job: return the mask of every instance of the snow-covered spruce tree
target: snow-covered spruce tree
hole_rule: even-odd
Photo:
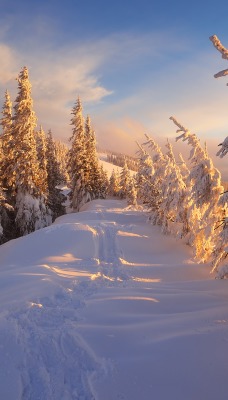
[[[188,209],[189,193],[189,187],[187,190],[186,184],[183,179],[180,169],[176,162],[174,154],[172,149],[172,145],[167,141],[166,147],[168,148],[167,157],[167,165],[165,175],[166,177],[163,181],[161,186],[162,200],[160,207],[162,211],[163,220],[162,221],[162,232],[166,234],[170,233],[176,235],[181,238],[187,235],[189,228],[187,216]]]
[[[80,98],[78,98],[75,105],[72,110],[72,114],[71,125],[73,126],[73,130],[72,135],[70,139],[72,145],[69,153],[68,170],[71,182],[71,190],[70,194],[71,206],[74,210],[79,211],[80,207],[85,203],[90,200],[91,200],[91,196],[88,190],[88,165],[89,161],[87,158],[85,143],[86,142],[85,137],[84,121],[82,111],[82,106]]]
[[[190,230],[189,237],[189,244],[192,245],[196,259],[203,262],[208,261],[213,253],[216,241],[217,241],[217,234],[215,230],[218,220],[223,217],[223,208],[219,203],[220,196],[223,190],[221,183],[221,176],[218,170],[214,167],[211,159],[208,155],[206,150],[202,147],[199,140],[196,135],[192,133],[178,122],[175,117],[170,117],[170,118],[178,128],[177,133],[181,132],[181,135],[178,136],[176,140],[181,140],[186,141],[191,147],[190,158],[192,166],[189,177],[187,181],[187,185],[192,185],[192,190],[191,197],[189,200],[188,218]]]
[[[137,191],[135,182],[135,178],[131,176],[128,183],[127,196],[127,201],[128,205],[137,206]]]
[[[102,199],[105,199],[107,197],[109,182],[107,173],[104,169],[102,164],[101,163],[99,170],[99,182],[98,180],[99,186],[99,190],[98,197]]]
[[[55,148],[55,152],[57,161],[59,165],[60,174],[61,176],[61,180],[63,184],[67,184],[69,181],[69,175],[67,171],[67,162],[69,149],[65,144],[60,141],[56,140],[54,140]]]
[[[46,139],[46,153],[47,167],[46,165],[47,173],[48,205],[52,212],[52,219],[55,220],[59,216],[65,214],[65,209],[64,205],[65,197],[61,192],[61,191],[57,186],[62,183],[63,178],[60,170],[60,166],[57,160],[54,140],[53,139],[51,130],[49,130]]]
[[[228,276],[228,263],[224,263],[228,255],[228,216],[227,212],[228,206],[228,191],[224,192],[219,201],[224,210],[224,215],[218,226],[219,234],[213,256],[212,267],[213,265],[212,272],[217,271],[217,277],[221,279]],[[228,60],[228,50],[221,43],[217,36],[213,34],[210,38],[216,49],[222,54],[222,58]],[[218,146],[222,146],[216,155],[222,158],[228,153],[228,137],[226,137],[224,141]],[[228,75],[228,68],[214,75],[215,79],[216,78]]]
[[[35,132],[36,145],[38,162],[39,164],[40,179],[40,183],[42,186],[42,191],[46,198],[48,193],[47,182],[47,167],[46,140],[46,135],[42,127],[43,126],[40,126],[39,130]]]
[[[1,237],[2,241],[6,241],[11,239],[15,237],[14,220],[15,218],[13,206],[12,189],[14,185],[15,181],[15,176],[13,167],[14,163],[14,151],[12,133],[12,105],[9,93],[7,90],[5,93],[5,100],[3,105],[1,122],[0,123],[2,127],[2,131],[0,139],[1,149],[0,172],[1,170],[0,187],[0,206],[1,222],[3,230],[1,228]]]
[[[149,196],[150,202],[149,204],[150,208],[150,218],[151,222],[155,225],[162,225],[163,217],[164,219],[164,214],[163,210],[161,206],[163,200],[163,196],[164,186],[161,185],[164,181],[167,183],[166,177],[168,172],[167,168],[168,164],[168,158],[163,154],[161,149],[155,141],[146,134],[147,141],[142,145],[148,147],[155,153],[152,159],[154,168],[154,173],[151,177],[152,189]]]
[[[127,198],[129,186],[130,180],[131,179],[130,172],[127,165],[126,161],[126,159],[123,167],[120,173],[120,185],[119,196],[122,200],[123,199]]]
[[[136,175],[136,180],[137,196],[138,200],[147,206],[150,207],[150,197],[152,192],[155,192],[155,188],[153,184],[153,176],[155,171],[154,168],[153,161],[151,157],[141,145],[137,142],[136,143],[139,149],[137,152],[137,154],[139,162],[138,171]]]
[[[109,180],[108,193],[111,196],[118,196],[120,189],[120,177],[118,173],[113,169]]]
[[[3,105],[1,123],[2,128],[1,139],[2,158],[1,159],[1,178],[4,186],[8,191],[13,185],[15,181],[15,177],[13,167],[14,153],[12,133],[12,104],[8,90],[5,93],[5,100]]]
[[[88,115],[85,122],[85,143],[86,157],[88,161],[87,174],[86,190],[90,193],[91,199],[99,198],[100,192],[100,169],[99,164],[96,147],[96,138],[95,133],[91,126],[90,116]]]
[[[27,67],[24,67],[20,73],[18,79],[18,95],[15,102],[12,129],[12,142],[14,158],[13,168],[15,177],[12,188],[15,190],[15,205],[16,215],[15,222],[18,235],[25,235],[37,229],[47,226],[51,221],[49,211],[46,204],[45,194],[43,191],[43,182],[39,168],[39,164],[37,156],[36,143],[34,132],[36,125],[36,117],[33,108],[33,102],[31,96],[31,85],[29,79]]]

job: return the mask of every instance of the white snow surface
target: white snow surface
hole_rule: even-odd
[[[192,261],[190,248],[173,238],[162,235],[159,229],[148,224],[146,213],[128,208],[124,200],[97,200],[85,205],[82,212],[69,214],[58,218],[53,225],[0,246],[0,361],[0,399],[9,400],[163,400],[227,400],[228,346],[228,280],[214,280],[207,265],[197,265]]]

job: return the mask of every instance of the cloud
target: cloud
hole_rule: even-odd
[[[32,94],[34,101],[34,105],[39,121],[43,125],[53,127],[57,136],[66,136],[69,128],[70,111],[74,102],[79,94],[84,104],[100,104],[104,98],[113,94],[114,83],[109,74],[115,75],[115,82],[124,70],[128,71],[131,64],[135,64],[147,54],[160,57],[162,44],[165,40],[164,34],[140,35],[125,33],[112,35],[103,39],[78,41],[64,46],[59,46],[49,41],[50,37],[54,36],[51,28],[45,20],[40,30],[39,18],[34,23],[33,28],[30,35],[26,35],[23,41],[22,47],[16,49],[13,45],[7,45],[3,42],[5,31],[9,31],[8,27],[3,32],[0,47],[0,54],[2,62],[0,68],[0,86],[1,90],[9,89],[14,99],[18,88],[15,80],[19,72],[24,65],[28,66],[32,85]],[[45,43],[45,34],[48,39]]]
[[[16,74],[15,67],[16,53],[8,46],[2,43],[0,43],[0,57],[1,61],[0,72],[0,85],[4,85],[15,80]]]
[[[34,27],[36,41],[32,35],[23,41],[23,48],[15,47],[4,40],[5,31],[2,27],[2,41],[0,45],[0,90],[9,89],[14,100],[17,90],[16,77],[23,66],[27,65],[29,69],[35,110],[40,124],[42,124],[45,130],[51,128],[56,137],[67,141],[71,131],[70,122],[72,106],[79,94],[81,96],[86,112],[90,112],[100,146],[133,154],[136,149],[135,140],[142,141],[145,132],[163,140],[167,137],[175,138],[175,128],[169,120],[170,115],[176,115],[179,120],[203,140],[211,141],[215,135],[218,142],[225,136],[228,123],[227,112],[227,98],[228,94],[225,80],[215,81],[213,74],[222,68],[220,58],[211,56],[214,52],[194,50],[188,51],[190,47],[194,49],[194,43],[181,39],[171,32],[151,32],[147,34],[121,33],[112,35],[105,38],[72,42],[66,45],[53,44],[54,30],[45,22],[40,30],[38,20]],[[224,160],[215,160],[225,171]]]

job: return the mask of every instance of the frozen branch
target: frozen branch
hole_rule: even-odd
[[[216,35],[214,35],[208,38],[212,41],[212,42],[215,48],[222,54],[222,58],[228,60],[228,50],[222,45],[220,41]]]
[[[177,142],[180,139],[187,140],[188,137],[190,133],[189,130],[179,123],[175,117],[171,116],[169,119],[173,121],[175,125],[180,129],[176,130],[176,133],[182,132],[182,134],[177,137],[176,140]]]
[[[224,143],[222,143],[218,145],[222,147],[221,148],[217,153],[216,155],[220,157],[221,158],[223,158],[228,152],[228,135],[223,142]]]
[[[224,70],[223,70],[215,74],[214,77],[217,78],[222,77],[228,75],[228,69]]]
[[[162,158],[164,158],[164,156],[161,149],[155,141],[150,137],[148,136],[150,135],[145,134],[145,136],[147,140],[147,142],[142,144],[146,146],[147,146],[160,156]]]

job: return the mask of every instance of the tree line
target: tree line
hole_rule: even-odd
[[[89,115],[84,120],[81,99],[77,99],[73,108],[71,121],[72,133],[70,140],[71,145],[70,149],[53,139],[51,130],[46,135],[41,126],[37,131],[37,119],[33,110],[33,103],[31,95],[31,86],[28,75],[28,70],[25,66],[18,76],[18,93],[13,110],[9,94],[6,90],[1,120],[2,130],[0,145],[0,241],[3,242],[49,225],[57,217],[65,212],[64,197],[59,187],[60,184],[67,183],[70,188],[70,205],[74,211],[78,211],[85,202],[98,198],[104,198],[108,195],[117,196],[122,199],[127,199],[128,205],[135,207],[139,204],[147,208],[150,221],[155,225],[159,225],[164,234],[170,234],[180,238],[192,247],[197,262],[210,262],[218,277],[222,278],[228,276],[228,265],[224,263],[228,253],[228,223],[227,210],[228,194],[222,185],[220,172],[215,168],[206,148],[201,145],[199,139],[185,127],[174,117],[169,117],[177,129],[177,140],[183,140],[191,147],[188,166],[180,153],[176,158],[171,144],[167,140],[165,154],[152,138],[145,134],[145,142],[138,145],[138,162],[136,175],[130,173],[126,158],[121,157],[122,169],[120,173],[113,171],[109,180],[99,161],[96,148],[96,138]],[[228,59],[228,51],[214,34],[210,39],[224,59]],[[218,156],[223,157],[228,153],[228,136],[221,145]],[[227,76],[228,70],[216,73],[215,77]]]
[[[146,206],[152,224],[160,226],[163,233],[172,235],[179,238],[192,247],[194,256],[197,262],[209,262],[211,266],[211,272],[216,272],[216,277],[223,278],[228,276],[228,265],[226,261],[228,253],[228,218],[227,214],[228,194],[221,182],[221,174],[214,166],[212,160],[209,156],[206,147],[201,146],[200,141],[195,134],[181,124],[173,115],[170,119],[176,126],[178,135],[176,139],[186,142],[190,147],[190,153],[188,167],[181,154],[176,158],[171,144],[167,141],[165,154],[153,139],[146,134],[144,144],[138,144],[139,165],[137,174],[130,180],[130,176],[127,172],[126,164],[119,177],[114,170],[110,179],[109,190],[110,194],[127,198],[129,204]],[[223,59],[228,60],[228,51],[221,43],[215,34],[209,38],[216,48],[222,55]],[[228,153],[228,136],[220,145],[220,149],[216,155],[222,158]],[[228,75],[228,68],[215,74],[215,78]],[[122,187],[118,186],[122,180]]]
[[[71,148],[69,149],[62,143],[54,140],[50,129],[46,135],[41,126],[37,130],[37,118],[34,111],[28,69],[24,67],[17,78],[18,86],[18,93],[13,107],[8,90],[5,94],[5,100],[3,105],[1,122],[2,130],[0,137],[0,243],[17,237],[22,236],[49,225],[59,216],[65,213],[65,207],[64,203],[66,199],[59,187],[60,184],[68,183],[70,187],[71,207],[77,211],[84,202],[99,197],[105,197],[107,185],[107,176],[99,164],[96,152],[96,141],[95,134],[91,127],[90,119],[88,115],[84,124],[81,102],[78,98],[72,112],[73,116],[71,120],[72,127]]]

